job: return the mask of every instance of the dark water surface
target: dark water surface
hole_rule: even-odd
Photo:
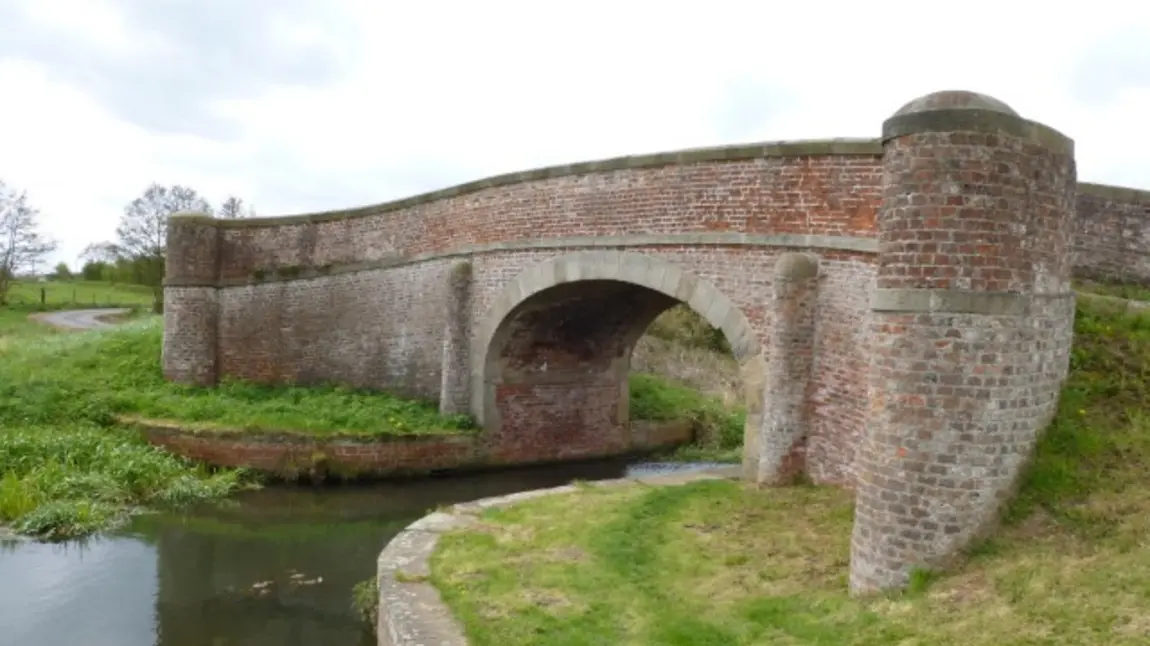
[[[609,461],[371,485],[326,488],[278,487],[243,494],[231,502],[177,515],[156,514],[140,517],[118,534],[64,544],[0,541],[0,646],[374,646],[351,608],[351,587],[374,574],[376,558],[388,539],[434,506],[566,483],[574,479],[594,480],[670,470],[706,468],[712,466]]]

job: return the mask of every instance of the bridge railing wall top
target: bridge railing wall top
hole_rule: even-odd
[[[215,230],[218,241],[212,265],[221,284],[237,284],[273,271],[352,266],[462,252],[559,243],[567,239],[622,239],[628,236],[652,237],[646,244],[683,245],[707,244],[692,237],[709,235],[719,241],[747,236],[803,236],[837,240],[873,239],[875,214],[881,197],[881,142],[876,139],[836,139],[766,143],[684,150],[563,165],[500,175],[395,201],[353,209],[292,216],[223,220],[192,214],[178,214],[169,221],[171,248],[195,239],[201,248],[206,230]],[[186,283],[182,263],[168,277],[171,284]]]
[[[487,189],[540,180],[620,170],[654,168],[711,162],[737,161],[754,159],[826,156],[881,156],[882,142],[876,138],[834,138],[836,139],[784,141],[699,148],[620,157],[550,166],[496,175],[396,200],[349,209],[300,214],[240,219],[216,220],[221,228],[257,228],[362,218],[405,209],[422,204],[451,198]]]

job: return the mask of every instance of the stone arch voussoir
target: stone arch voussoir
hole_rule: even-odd
[[[540,262],[526,269],[502,289],[481,319],[477,327],[471,360],[472,380],[471,409],[477,420],[486,421],[485,414],[491,403],[487,401],[490,380],[489,357],[492,343],[503,321],[520,305],[535,294],[563,284],[589,280],[615,280],[651,289],[685,303],[724,334],[740,367],[747,408],[747,430],[756,429],[761,422],[765,365],[758,336],[743,312],[711,282],[675,264],[653,256],[630,251],[585,251],[566,254]],[[748,439],[756,434],[747,432]]]

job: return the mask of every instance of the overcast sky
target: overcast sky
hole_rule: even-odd
[[[72,262],[87,243],[111,238],[123,207],[151,182],[189,184],[217,205],[229,192],[241,195],[264,216],[343,207],[393,199],[497,173],[625,154],[763,140],[876,136],[885,118],[909,99],[940,89],[970,89],[996,96],[1026,117],[1051,125],[1077,140],[1080,179],[1150,188],[1150,4],[1110,1],[1055,3],[966,0],[962,3],[729,0],[678,3],[665,0],[583,0],[573,3],[497,0],[0,0],[0,179],[26,192],[62,245],[55,259]]]

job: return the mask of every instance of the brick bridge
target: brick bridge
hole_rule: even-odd
[[[1077,182],[1072,140],[991,98],[967,92],[940,92],[909,103],[883,124],[881,138],[748,145],[621,158],[503,175],[382,205],[301,216],[234,221],[180,214],[169,221],[163,367],[169,380],[208,385],[225,376],[268,382],[339,382],[439,400],[443,412],[471,412],[484,424],[485,461],[494,465],[621,454],[643,442],[628,424],[627,376],[632,348],[654,317],[675,303],[686,303],[724,333],[741,365],[747,410],[744,477],[758,484],[786,484],[799,472],[858,491],[850,583],[856,592],[903,585],[913,565],[938,566],[994,524],[995,514],[1052,414],[1067,370],[1074,308],[1071,273],[1150,280],[1150,239],[1143,232],[1150,194]]]

